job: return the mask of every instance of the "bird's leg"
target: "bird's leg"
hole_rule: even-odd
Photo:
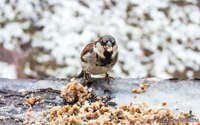
[[[109,76],[109,74],[107,72],[105,77],[107,81],[108,79],[108,85],[111,78],[112,79],[114,80],[114,77]]]
[[[88,83],[89,81],[89,74],[84,71],[83,77],[84,79],[84,83]]]

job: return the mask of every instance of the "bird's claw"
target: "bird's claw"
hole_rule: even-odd
[[[110,80],[111,79],[115,80],[113,79],[115,78],[108,75],[110,74],[106,73],[105,79],[108,80],[108,84],[109,84]]]
[[[86,83],[86,85],[89,81],[89,73],[88,75],[85,71],[84,73],[83,78],[84,79],[84,83]]]

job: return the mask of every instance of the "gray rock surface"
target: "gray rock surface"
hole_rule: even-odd
[[[128,78],[124,79],[120,78],[116,78],[109,83],[103,78],[95,78],[91,80],[91,85],[87,86],[90,88],[93,88],[94,95],[102,97],[109,94],[109,100],[107,100],[107,104],[112,106],[116,106],[120,105],[124,103],[128,104],[132,102],[136,102],[141,103],[145,102],[151,107],[159,106],[162,107],[162,103],[165,102],[167,103],[166,107],[173,111],[178,115],[180,111],[189,112],[196,115],[200,119],[200,100],[200,93],[199,89],[200,85],[200,79],[186,80],[177,80],[179,79],[166,80],[157,78],[145,79],[146,78],[138,79]],[[43,110],[48,111],[47,107],[48,105],[55,106],[62,106],[67,103],[60,97],[60,91],[62,86],[66,86],[70,81],[70,79],[23,79],[0,79],[0,116],[4,116],[9,118],[4,121],[0,119],[0,123],[7,124],[13,124],[16,122],[13,120],[18,119],[21,123],[24,119],[17,116],[21,113],[27,112],[30,105],[25,98],[30,98],[31,94],[35,96],[41,96],[40,100],[44,100],[43,104],[32,104],[32,110],[36,112],[43,111]],[[144,81],[148,86],[147,91],[140,94],[132,93],[132,89],[138,89],[139,84]],[[19,92],[23,90],[26,90],[28,94],[24,95]],[[79,82],[82,82],[82,79],[75,79]],[[134,98],[135,94],[138,97]]]

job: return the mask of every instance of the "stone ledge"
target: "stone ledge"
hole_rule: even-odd
[[[109,96],[109,100],[107,100],[107,104],[112,106],[119,105],[123,103],[137,102],[140,103],[146,102],[152,107],[157,106],[161,106],[162,102],[167,102],[167,107],[172,110],[177,114],[181,110],[188,112],[192,111],[192,113],[196,115],[200,118],[200,107],[197,105],[200,104],[199,97],[200,99],[200,92],[198,88],[200,87],[200,79],[198,78],[187,80],[169,79],[147,78],[136,79],[130,78],[115,78],[115,80],[111,80],[110,84],[107,83],[104,78],[95,78],[91,79],[92,84],[89,87],[93,89],[94,94],[100,97],[107,95]],[[62,106],[66,104],[60,96],[60,91],[62,86],[66,86],[70,82],[70,78],[64,79],[15,79],[17,80],[9,79],[5,79],[1,78],[0,81],[0,116],[10,117],[4,121],[0,119],[0,123],[11,124],[17,123],[13,120],[18,119],[18,122],[23,122],[23,119],[15,116],[21,109],[20,113],[28,112],[29,105],[25,106],[23,105],[28,101],[24,98],[29,97],[33,94],[35,98],[35,96],[41,96],[41,100],[45,100],[43,104],[32,104],[32,111],[48,111],[47,106],[51,104],[53,106]],[[137,89],[140,83],[143,82],[148,85],[147,91],[140,94],[132,93],[132,89]],[[19,92],[23,90],[27,91],[26,96]],[[75,79],[80,83],[83,79]],[[137,94],[137,98],[133,97]]]

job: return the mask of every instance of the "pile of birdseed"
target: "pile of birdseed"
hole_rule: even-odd
[[[70,102],[77,100],[76,104],[70,105],[66,105],[62,107],[61,106],[49,107],[49,112],[43,111],[39,113],[40,118],[34,118],[36,117],[33,111],[29,112],[25,114],[26,121],[22,124],[31,124],[40,125],[44,124],[57,125],[61,124],[70,125],[80,125],[84,124],[89,125],[98,125],[102,124],[111,125],[122,124],[120,125],[127,124],[127,125],[132,124],[138,125],[145,124],[157,124],[164,123],[162,124],[188,125],[191,119],[185,119],[189,117],[189,113],[180,112],[179,117],[174,114],[170,109],[162,107],[147,108],[149,104],[131,103],[129,105],[123,104],[116,108],[110,106],[106,106],[101,99],[95,102],[91,103],[85,100],[91,95],[91,88],[88,93],[86,86],[85,88],[79,83],[73,79],[72,79],[70,83],[65,87],[63,87],[61,92],[61,96],[66,99]],[[163,103],[163,107],[167,104]],[[200,125],[198,122],[197,125]]]
[[[87,87],[84,87],[73,78],[73,80],[72,78],[70,83],[68,83],[68,84],[65,88],[63,85],[61,92],[61,96],[68,102],[74,102],[76,100],[79,102],[84,102],[86,99],[87,98],[91,96],[92,89],[89,89],[89,94],[87,91]]]

